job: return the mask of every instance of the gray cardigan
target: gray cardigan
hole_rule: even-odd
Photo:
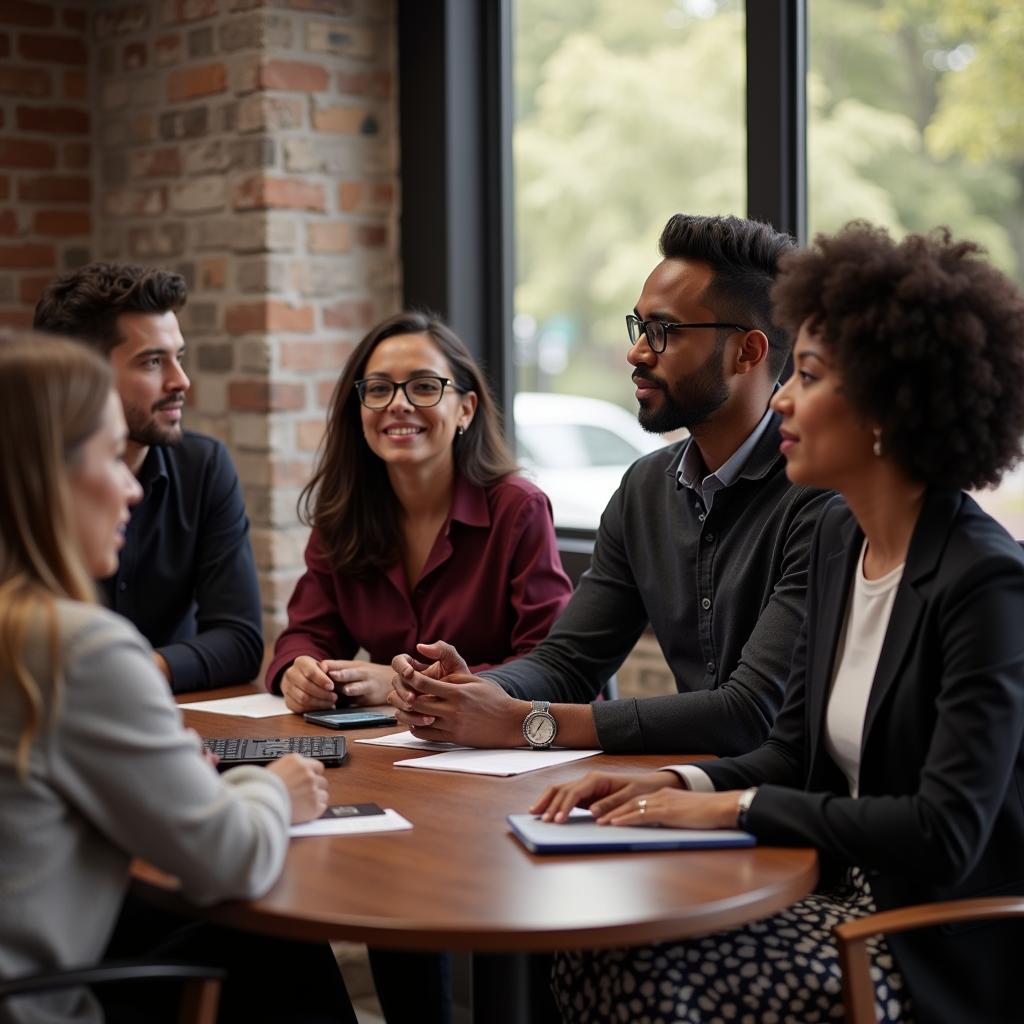
[[[64,686],[56,719],[43,725],[31,748],[28,779],[24,783],[15,772],[16,745],[24,719],[23,702],[12,678],[0,678],[0,976],[9,978],[47,968],[95,963],[105,949],[125,891],[131,857],[137,856],[180,878],[185,896],[198,903],[259,896],[272,886],[282,867],[288,843],[289,799],[282,780],[259,768],[238,768],[220,777],[199,755],[196,737],[184,729],[166,682],[153,664],[150,647],[127,621],[98,607],[61,600],[57,608]],[[11,1001],[0,1013],[0,1021],[90,1020],[98,1013],[90,996],[80,991],[65,996]],[[38,621],[30,633],[28,664],[49,709],[52,678],[45,627]]]
[[[602,747],[609,752],[668,752],[739,754],[757,747],[767,736],[781,704],[793,648],[803,621],[809,547],[816,519],[829,493],[792,485],[786,476],[775,416],[755,446],[736,481],[716,493],[711,511],[706,513],[699,494],[682,485],[676,476],[684,441],[644,456],[630,467],[602,516],[591,565],[548,637],[527,656],[484,673],[516,697],[570,703],[592,701],[650,623],[676,680],[677,695],[594,703],[594,720]]]

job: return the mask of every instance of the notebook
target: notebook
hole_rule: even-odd
[[[576,810],[565,824],[546,822],[531,814],[509,815],[507,819],[514,835],[531,852],[540,854],[724,848],[753,846],[757,841],[752,834],[737,830],[706,830],[653,827],[606,826],[596,824],[588,811]]]

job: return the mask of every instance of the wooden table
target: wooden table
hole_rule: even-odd
[[[817,858],[813,850],[771,848],[580,855],[530,855],[508,831],[506,814],[524,812],[546,786],[598,767],[632,771],[649,770],[665,763],[664,756],[601,756],[508,779],[392,767],[394,761],[414,755],[413,750],[357,744],[357,738],[384,735],[384,730],[348,731],[349,757],[345,766],[328,770],[331,803],[373,802],[395,809],[414,824],[412,831],[292,841],[282,877],[265,898],[202,909],[203,916],[236,927],[309,940],[356,940],[383,947],[486,952],[530,952],[640,944],[706,933],[769,915],[809,893],[817,880]],[[188,711],[186,722],[205,736],[281,736],[324,731],[295,716],[255,719]],[[139,866],[135,882],[149,899],[182,909],[164,877]],[[251,690],[238,688],[210,694],[213,698]]]

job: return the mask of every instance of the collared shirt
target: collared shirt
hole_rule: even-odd
[[[828,493],[796,486],[788,480],[779,447],[778,416],[771,414],[730,486],[718,489],[711,509],[678,477],[684,441],[642,457],[629,468],[601,518],[592,562],[551,633],[530,655],[485,673],[515,697],[572,703],[592,702],[608,677],[617,670],[649,623],[658,640],[679,692],[674,695],[593,703],[594,722],[602,748],[611,752],[671,752],[737,754],[753,749],[765,740],[782,700],[793,648],[803,619],[809,549],[818,514]]]
[[[144,493],[140,502],[132,509],[117,573],[99,585],[107,606],[130,620],[170,665],[172,690],[177,693],[212,688],[248,681],[258,675],[262,654],[261,605],[247,518],[236,472],[224,445],[213,438],[186,430],[179,445],[151,447],[137,477]]]
[[[772,421],[773,414],[770,408],[744,441],[717,471],[703,476],[705,467],[699,448],[691,437],[685,441],[676,476],[683,485],[701,494],[706,511],[711,510],[716,492],[730,485],[737,479],[760,439]]]
[[[266,677],[268,689],[280,692],[280,675],[301,654],[323,659],[350,659],[363,647],[373,663],[387,664],[399,653],[415,654],[416,643],[443,640],[453,643],[474,672],[525,653],[541,641],[568,600],[572,587],[561,567],[548,500],[542,491],[521,477],[509,476],[484,489],[457,477],[451,510],[437,537],[418,580],[410,590],[401,558],[387,569],[357,579],[332,570],[315,529],[306,550],[307,569],[297,585],[288,606],[288,626],[278,640]]]

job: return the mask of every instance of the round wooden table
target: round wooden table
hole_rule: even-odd
[[[393,808],[415,825],[412,831],[293,840],[282,877],[264,899],[248,902],[231,902],[199,911],[203,916],[236,927],[307,940],[357,940],[381,947],[488,952],[524,952],[634,945],[708,933],[769,915],[809,893],[817,880],[817,856],[812,849],[759,848],[576,855],[531,855],[509,832],[505,815],[524,812],[546,786],[596,768],[635,772],[663,766],[665,756],[600,756],[507,779],[393,767],[394,761],[416,755],[412,750],[357,744],[359,738],[384,735],[384,730],[348,731],[349,755],[346,766],[328,770],[331,803],[373,802]],[[188,711],[187,723],[205,736],[281,736],[326,731],[306,724],[297,716],[258,719],[238,718]],[[183,910],[170,882],[145,866],[136,866],[136,884],[149,899]]]

